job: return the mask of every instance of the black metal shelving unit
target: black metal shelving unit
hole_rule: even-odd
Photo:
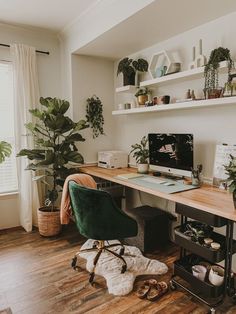
[[[175,242],[181,247],[180,252],[180,260],[175,261],[173,274],[170,283],[171,288],[181,287],[199,300],[210,307],[210,313],[214,314],[217,306],[219,306],[224,300],[226,296],[235,297],[234,279],[231,275],[232,271],[232,256],[236,251],[236,241],[233,240],[233,232],[234,222],[230,220],[181,204],[176,204],[176,212],[181,215],[181,225],[175,228]],[[220,250],[217,251],[203,246],[198,243],[194,242],[182,232],[185,225],[188,221],[188,218],[196,220],[200,222],[205,223],[214,227],[221,227],[226,226],[226,231],[225,236],[214,232],[212,236],[215,240],[223,244]],[[200,260],[212,263],[218,263],[224,260],[224,266],[225,270],[224,279],[224,283],[220,286],[215,286],[207,281],[202,281],[193,276],[191,268],[191,261],[198,258]],[[186,254],[190,252],[194,254]]]

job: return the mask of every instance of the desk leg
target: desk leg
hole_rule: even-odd
[[[188,221],[186,216],[181,215],[181,228],[184,224],[188,223],[186,222]],[[180,250],[180,259],[182,259],[185,255],[186,257],[186,249],[185,249],[181,247]]]
[[[231,279],[232,263],[233,245],[233,236],[234,222],[230,220],[228,220],[226,230],[226,248],[225,267],[225,278],[224,276],[225,282],[224,293],[229,295],[230,296],[232,295],[231,286]]]

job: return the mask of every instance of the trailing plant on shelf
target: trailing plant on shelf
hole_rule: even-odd
[[[228,165],[224,165],[225,171],[226,169],[226,175],[227,173],[228,177],[226,181],[228,182],[229,192],[231,192],[233,196],[234,206],[236,210],[236,157],[230,155],[230,160]]]
[[[11,144],[8,143],[4,141],[0,141],[0,164],[4,162],[7,157],[10,157],[12,151],[12,147]]]
[[[230,50],[227,48],[219,47],[213,50],[212,50],[208,61],[204,69],[205,84],[204,88],[205,98],[214,98],[221,97],[223,93],[223,89],[219,87],[219,70],[220,62],[225,61],[227,61],[228,71],[228,80],[229,80],[232,68],[234,67],[234,63],[231,57]],[[213,95],[209,94],[209,90],[213,92]]]
[[[95,138],[99,136],[100,135],[105,135],[103,127],[104,123],[103,110],[103,106],[101,100],[95,95],[91,96],[93,97],[87,99],[86,114],[86,118],[89,125],[92,129],[93,134],[93,138]]]
[[[135,75],[137,71],[143,72],[147,72],[148,68],[148,63],[145,59],[141,58],[140,58],[136,60],[130,59],[132,58],[125,57],[119,62],[117,70],[117,75],[120,75],[118,74],[123,73],[123,85],[135,85]]]
[[[132,150],[131,148],[130,154],[134,153],[133,154],[133,156],[138,164],[138,172],[143,173],[147,173],[148,171],[148,166],[149,150],[147,146],[148,146],[148,138],[145,136],[143,136],[140,143],[138,143],[131,145]],[[144,165],[146,166],[143,166]]]

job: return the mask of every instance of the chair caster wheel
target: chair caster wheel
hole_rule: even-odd
[[[125,250],[123,246],[120,250],[119,254],[120,256],[124,255],[124,252]]]
[[[75,269],[76,269],[77,265],[76,267],[77,261],[77,257],[76,256],[72,259],[71,263],[71,267]]]
[[[94,278],[95,277],[95,273],[93,271],[92,273],[90,273],[89,282],[92,286]]]
[[[122,268],[121,273],[125,273],[125,272],[127,269],[127,265],[123,265]]]
[[[172,280],[170,280],[169,285],[170,285],[170,289],[173,291],[175,291],[177,289],[177,285],[175,283],[174,284]]]

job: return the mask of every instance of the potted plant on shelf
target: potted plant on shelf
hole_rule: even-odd
[[[223,96],[223,88],[219,86],[218,78],[220,62],[225,61],[227,61],[228,69],[228,81],[230,76],[234,63],[231,57],[229,49],[221,47],[219,47],[213,50],[212,50],[208,61],[204,69],[205,84],[204,89],[205,98],[207,99],[214,98],[218,98]]]
[[[0,164],[4,162],[7,157],[10,157],[12,150],[12,148],[10,144],[4,141],[0,141]]]
[[[126,57],[119,62],[117,72],[117,76],[121,73],[123,73],[123,84],[124,86],[129,85],[135,85],[135,75],[137,71],[143,72],[147,72],[148,70],[148,63],[145,59],[139,58],[138,60],[134,60],[130,58]]]
[[[226,169],[226,174],[228,174],[227,182],[229,183],[228,188],[229,186],[229,191],[232,193],[234,205],[234,206],[236,210],[236,157],[230,155],[230,161],[228,165],[224,165],[225,171]]]
[[[104,126],[103,107],[101,100],[95,95],[91,96],[93,97],[87,99],[86,114],[86,118],[89,125],[92,129],[93,134],[93,138],[95,138],[99,136],[100,135],[104,135],[103,124]]]
[[[141,140],[140,144],[138,143],[131,145],[132,151],[131,149],[130,154],[133,153],[133,157],[135,158],[138,165],[138,173],[144,173],[142,174],[148,173],[149,166],[148,162],[149,154],[149,150],[147,147],[148,143],[148,139],[145,135]]]
[[[140,106],[144,106],[146,101],[148,101],[148,96],[150,95],[151,91],[146,87],[140,87],[135,94],[135,97],[137,97],[138,103]]]
[[[45,205],[37,210],[38,220],[39,233],[44,236],[52,236],[58,234],[61,229],[59,208],[55,205],[57,200],[65,179],[71,173],[75,172],[75,169],[67,167],[68,163],[72,162],[78,164],[83,163],[83,156],[79,153],[75,144],[76,142],[85,140],[79,132],[88,127],[85,120],[74,122],[65,114],[69,108],[69,102],[55,98],[44,98],[40,97],[40,102],[42,106],[41,110],[37,109],[29,110],[35,119],[36,123],[27,123],[26,128],[34,137],[35,148],[31,149],[27,148],[20,151],[16,157],[26,156],[31,161],[25,170],[31,170],[37,174],[32,180],[39,180],[46,186],[47,190],[45,198]]]

